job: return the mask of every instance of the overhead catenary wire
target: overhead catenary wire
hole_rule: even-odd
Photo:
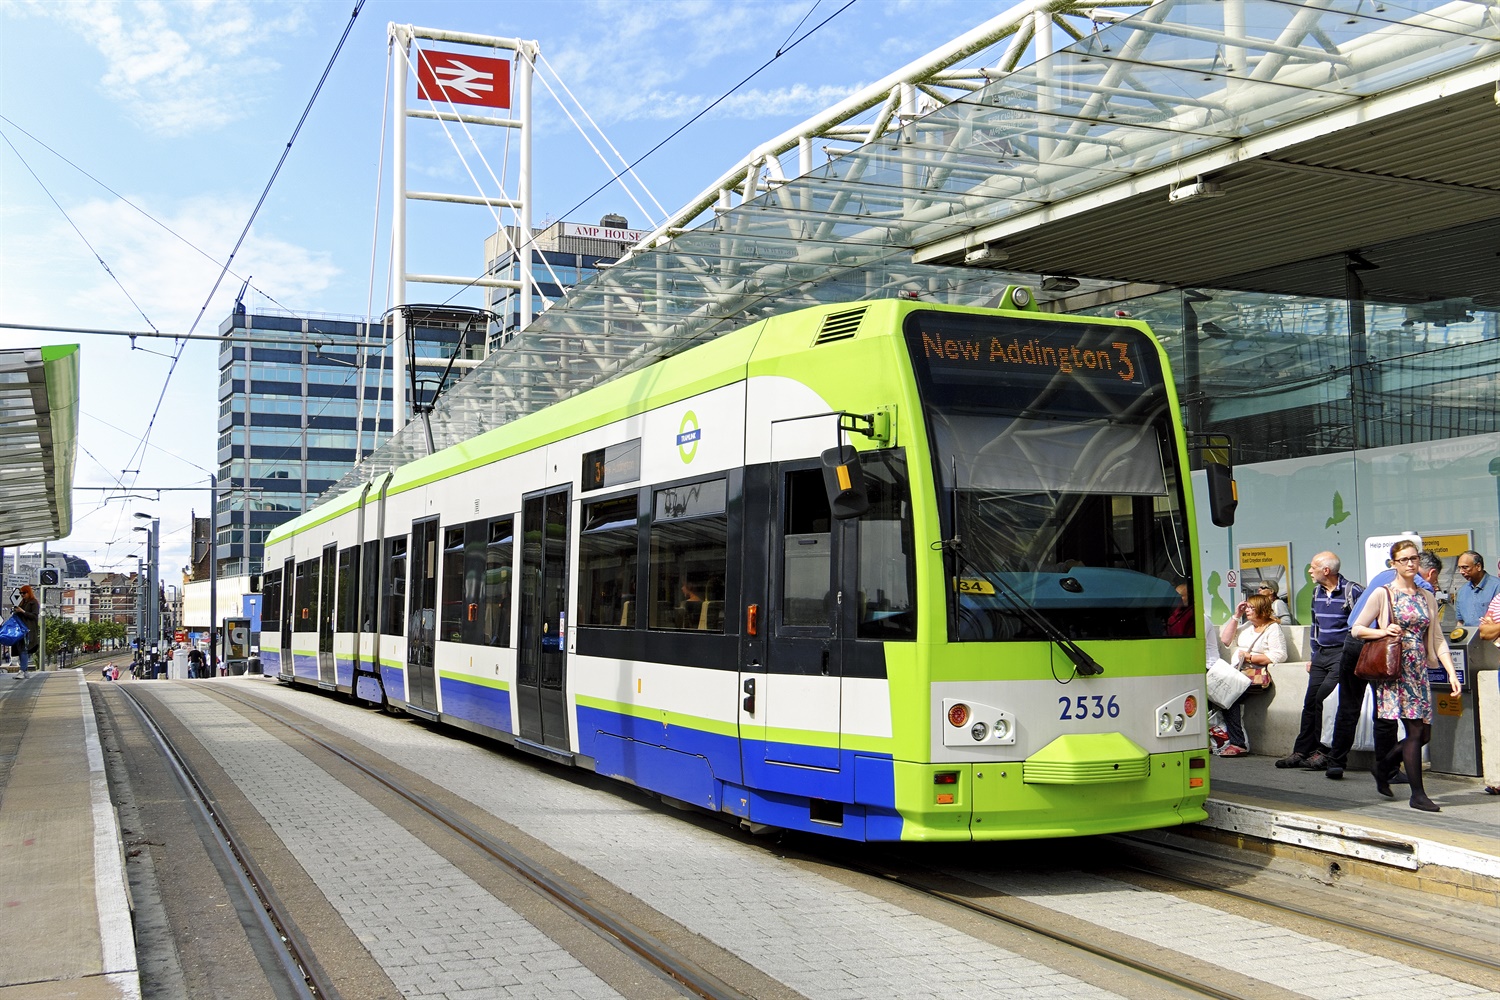
[[[774,63],[855,4],[858,0],[848,0],[844,4],[791,43],[780,46],[774,55],[634,160],[559,216],[565,218],[582,207],[620,178],[625,173],[632,170],[740,89]],[[452,302],[460,295],[474,287],[473,280],[453,292],[442,304],[446,305]],[[528,243],[533,241],[530,234],[525,234]]]
[[[101,267],[152,330],[157,330],[156,326],[110,267],[99,252],[88,239],[8,136],[0,133],[5,142],[30,174],[97,261]]]
[[[195,331],[253,225],[293,147],[356,22],[365,0],[357,0],[346,26],[276,165],[246,223],[189,330],[190,336]],[[132,461],[143,452],[148,442],[180,358],[187,345],[185,340],[180,345],[164,379],[162,389],[148,422],[140,445],[131,457]]]

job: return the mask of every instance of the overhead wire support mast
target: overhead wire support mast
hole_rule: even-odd
[[[531,221],[532,76],[539,49],[538,42],[397,24],[387,26],[396,71],[392,76],[393,118],[393,207],[390,281],[393,316],[392,404],[393,428],[398,430],[407,423],[407,367],[406,330],[407,282],[514,288],[518,293],[521,327],[528,326],[532,318]],[[424,118],[518,129],[520,139],[516,198],[461,195],[407,190],[407,118]],[[519,244],[516,248],[520,281],[484,277],[479,279],[407,272],[407,203],[413,200],[479,205],[491,211],[509,209],[515,213]],[[510,93],[509,61],[417,49],[418,96],[433,105],[433,110],[408,110],[407,92],[413,45],[418,39],[516,52],[514,100]],[[513,118],[499,118],[436,110],[437,102],[482,106],[512,110]]]

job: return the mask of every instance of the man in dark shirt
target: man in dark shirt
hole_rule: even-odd
[[[1278,768],[1302,768],[1321,770],[1329,765],[1329,748],[1319,744],[1324,699],[1339,685],[1341,657],[1348,632],[1351,612],[1363,589],[1341,575],[1341,559],[1332,551],[1323,551],[1314,556],[1309,565],[1309,573],[1315,585],[1311,606],[1312,624],[1310,639],[1312,650],[1300,727],[1291,753],[1275,762]]]

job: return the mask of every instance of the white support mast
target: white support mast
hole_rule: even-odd
[[[409,365],[416,362],[407,356],[405,306],[409,305],[408,283],[518,290],[522,329],[532,318],[530,262],[532,112],[531,107],[532,79],[539,46],[535,41],[480,35],[390,23],[387,28],[397,66],[393,78],[393,205],[391,265],[393,431],[399,431],[408,421],[406,390]],[[407,255],[407,205],[409,201],[438,202],[483,207],[495,220],[494,230],[507,233],[499,214],[506,209],[514,211],[520,246],[512,246],[520,263],[519,280],[482,275],[462,276],[409,271]],[[476,125],[512,128],[519,131],[518,187],[513,196],[482,190],[469,193],[411,191],[407,183],[407,120],[411,118],[439,121],[457,149],[459,137],[472,137],[468,127]],[[417,39],[516,52],[516,91],[509,103],[513,118],[457,112],[458,105],[480,103],[502,107],[488,100],[474,100],[476,94],[496,93],[502,82],[484,74],[459,76],[443,67],[447,75],[436,81],[445,98],[428,95],[425,108],[408,109],[409,69],[417,64],[413,44]],[[467,171],[477,185],[497,176],[485,163],[483,169]]]

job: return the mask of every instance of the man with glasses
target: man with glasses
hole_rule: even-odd
[[[1340,665],[1352,610],[1364,589],[1341,575],[1341,560],[1334,552],[1324,551],[1314,556],[1309,565],[1309,574],[1315,585],[1311,606],[1312,625],[1310,636],[1312,651],[1299,731],[1290,754],[1276,761],[1277,768],[1301,768],[1321,770],[1329,766],[1329,748],[1318,743],[1323,721],[1323,702],[1340,682]]]
[[[1456,621],[1471,628],[1477,626],[1491,603],[1500,592],[1500,579],[1485,572],[1483,556],[1470,549],[1460,554],[1457,563],[1458,574],[1465,578],[1466,583],[1458,587],[1455,602]]]
[[[1354,673],[1364,641],[1349,635],[1344,641],[1339,664],[1339,706],[1331,745],[1326,755],[1325,777],[1336,780],[1343,777],[1368,683]],[[1396,720],[1385,720],[1375,716],[1373,720],[1375,761],[1384,760],[1395,746],[1398,726]],[[1441,561],[1433,552],[1425,551],[1419,556],[1403,557],[1400,562],[1418,562],[1420,566],[1415,582],[1422,589],[1434,591],[1433,582],[1441,568]],[[1350,609],[1347,620],[1354,621],[1373,592],[1393,582],[1397,574],[1389,567],[1373,577]],[[1403,784],[1407,779],[1399,772],[1399,764],[1391,774],[1380,776],[1389,784]]]

